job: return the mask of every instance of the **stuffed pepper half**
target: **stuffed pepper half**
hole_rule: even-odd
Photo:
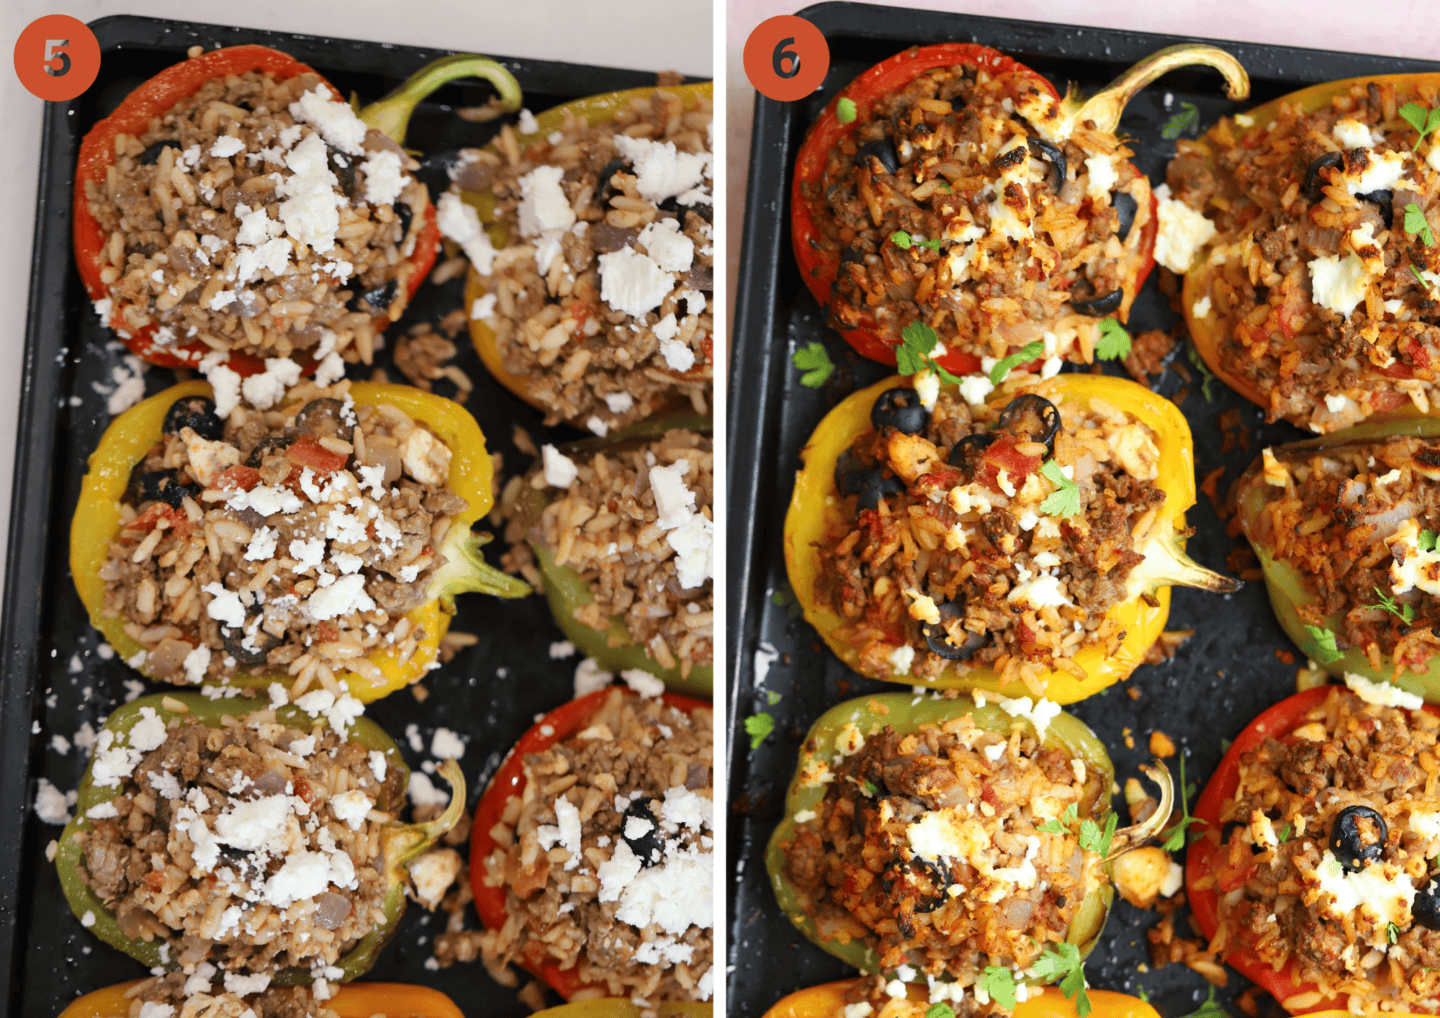
[[[883,981],[882,976],[833,982],[801,990],[784,997],[767,1011],[765,1018],[920,1018],[930,1014],[938,999],[932,1001],[924,987]],[[1087,990],[1084,1004],[1068,998],[1051,987],[1016,1004],[1013,1010],[1014,1018],[1160,1018],[1153,1007],[1137,998],[1111,991]],[[972,1018],[980,1009],[963,1002],[949,1009],[960,1018]]]
[[[824,419],[805,448],[785,526],[785,551],[791,584],[809,619],[841,658],[866,676],[910,684],[1023,692],[1071,703],[1129,675],[1164,629],[1171,583],[1229,592],[1238,585],[1191,562],[1183,553],[1184,511],[1195,499],[1189,428],[1174,405],[1131,382],[1105,376],[1063,375],[1045,381],[1023,373],[1004,384],[989,403],[969,404],[959,390],[922,376],[917,390],[907,378],[891,378],[849,397]]]
[[[820,717],[806,738],[784,813],[767,847],[767,868],[780,905],[801,932],[823,949],[864,971],[904,983],[925,981],[932,1000],[963,1005],[967,1013],[1007,1014],[1044,984],[1061,980],[1071,998],[1083,987],[1082,960],[1097,941],[1114,895],[1107,860],[1146,841],[1168,819],[1172,794],[1168,774],[1160,767],[1146,769],[1162,786],[1161,806],[1145,824],[1119,832],[1108,802],[1114,771],[1105,749],[1083,722],[1059,711],[987,703],[983,696],[950,698],[888,694],[843,703]]]

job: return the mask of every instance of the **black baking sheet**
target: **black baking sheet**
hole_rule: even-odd
[[[1047,76],[1062,92],[1069,80],[1091,93],[1139,59],[1169,44],[1210,41],[1236,55],[1251,75],[1252,99],[1238,104],[1225,100],[1219,74],[1205,69],[1176,70],[1132,100],[1121,122],[1138,167],[1159,185],[1176,147],[1160,135],[1165,121],[1187,101],[1199,107],[1201,131],[1219,118],[1313,83],[1361,75],[1440,69],[1431,62],[828,2],[799,12],[824,32],[832,62],[821,89],[806,101],[789,104],[757,98],[732,355],[733,384],[729,396],[727,603],[729,662],[728,1003],[733,1018],[756,1018],[786,993],[855,973],[805,940],[779,911],[764,872],[763,851],[781,811],[802,738],[817,715],[844,698],[904,687],[862,679],[834,657],[796,610],[785,576],[781,534],[800,449],[825,412],[843,397],[894,370],[854,356],[803,285],[794,262],[788,226],[791,166],[806,129],[831,97],[860,72],[912,44],[970,40],[997,48]],[[1222,745],[1264,708],[1293,692],[1296,668],[1275,655],[1293,648],[1273,619],[1262,583],[1223,597],[1176,589],[1167,628],[1197,631],[1170,663],[1141,667],[1126,684],[1067,708],[1088,723],[1109,747],[1120,780],[1138,773],[1152,728],[1162,728],[1188,754],[1187,778],[1205,781],[1220,758]],[[1203,978],[1178,964],[1142,974],[1150,954],[1144,932],[1160,917],[1119,902],[1085,971],[1092,987],[1131,991],[1142,985],[1166,1018],[1188,1013],[1206,996]],[[1208,402],[1181,346],[1177,356],[1195,378],[1181,406],[1195,437],[1198,477],[1224,464],[1221,492],[1267,445],[1303,437],[1287,424],[1265,425],[1260,411],[1215,381]],[[1196,530],[1188,549],[1203,564],[1223,571],[1233,543],[1204,495],[1187,517]],[[806,389],[788,360],[794,349],[821,340],[839,366],[823,389]],[[1131,312],[1130,332],[1169,327],[1177,319],[1151,277]],[[1219,413],[1238,407],[1251,447],[1220,454]],[[775,716],[775,732],[754,752],[740,722],[763,709]],[[757,688],[756,653],[763,643],[781,655]],[[1218,996],[1228,1007],[1249,982],[1233,972]],[[1160,392],[1173,397],[1185,383],[1170,369],[1159,381]],[[1142,692],[1137,702],[1125,694],[1126,685]],[[1176,931],[1190,933],[1182,912]]]
[[[9,863],[0,868],[0,1006],[8,1015],[54,1016],[80,993],[145,975],[144,968],[85,931],[67,909],[45,847],[62,829],[41,823],[31,807],[41,776],[63,790],[75,788],[85,763],[84,752],[50,748],[54,734],[69,740],[86,720],[96,727],[138,677],[118,657],[105,660],[68,575],[68,534],[86,459],[111,419],[96,384],[111,386],[120,356],[92,309],[72,263],[70,202],[75,158],[82,135],[136,85],[184,57],[187,47],[258,43],[286,51],[321,72],[344,93],[374,101],[444,50],[121,16],[92,23],[103,53],[99,77],[89,92],[70,104],[47,104],[40,152],[39,187],[4,605],[0,670],[0,853]],[[472,804],[504,754],[539,714],[571,698],[577,657],[552,661],[549,645],[564,639],[540,596],[509,602],[465,594],[452,628],[479,635],[479,643],[427,677],[425,703],[402,690],[367,710],[396,739],[412,768],[428,757],[434,727],[444,725],[469,741],[462,763]],[[400,930],[367,978],[429,985],[448,993],[467,1015],[517,1016],[530,1013],[513,992],[494,984],[478,961],[436,972],[424,967],[447,917],[412,905]],[[501,57],[525,90],[525,106],[535,112],[583,95],[654,84],[654,73]],[[463,330],[457,337],[458,364],[476,384],[467,406],[511,471],[525,464],[511,442],[513,425],[541,438],[540,416],[488,377]],[[427,155],[485,143],[502,123],[471,124],[454,115],[453,106],[479,105],[494,94],[488,85],[473,81],[447,86],[416,110],[406,142]],[[414,322],[437,321],[463,301],[463,277],[442,285],[423,284],[392,338]],[[475,16],[454,41],[484,53],[484,35]],[[173,372],[152,367],[146,374],[147,393],[174,383]],[[413,752],[404,737],[410,724],[424,740],[425,752]],[[442,380],[435,391],[452,397],[454,386]],[[577,437],[562,427],[551,441]],[[351,377],[368,377],[369,369],[351,368]],[[376,362],[390,367],[388,350]],[[468,926],[480,927],[471,909]]]

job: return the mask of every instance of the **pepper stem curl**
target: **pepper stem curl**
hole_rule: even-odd
[[[1169,520],[1158,520],[1140,548],[1145,559],[1130,572],[1127,582],[1127,599],[1154,593],[1159,588],[1172,585],[1197,588],[1216,593],[1232,593],[1243,585],[1241,581],[1209,570],[1193,560],[1183,551],[1179,536]]]
[[[1216,47],[1200,44],[1179,44],[1161,50],[1147,57],[1122,73],[1113,81],[1087,100],[1082,101],[1077,91],[1071,87],[1061,104],[1063,113],[1074,125],[1092,121],[1097,130],[1108,133],[1116,132],[1124,107],[1140,90],[1164,74],[1183,66],[1203,65],[1215,68],[1225,77],[1228,97],[1233,100],[1242,100],[1248,97],[1250,89],[1248,75],[1237,59],[1227,52]]]
[[[410,116],[419,103],[445,84],[467,77],[479,77],[491,83],[498,92],[498,111],[513,112],[520,108],[522,97],[520,85],[509,71],[491,58],[472,54],[453,54],[430,63],[415,73],[387,96],[365,107],[358,115],[367,124],[403,146]]]
[[[493,539],[493,535],[471,533],[463,528],[452,528],[451,536],[447,536],[442,549],[447,561],[434,573],[427,593],[429,597],[438,598],[443,611],[452,616],[455,612],[454,598],[457,594],[469,592],[483,593],[506,598],[524,597],[532,593],[531,587],[523,581],[505,573],[486,562],[479,550]]]
[[[1144,846],[1156,837],[1169,821],[1173,809],[1174,793],[1174,783],[1168,769],[1160,759],[1156,758],[1149,764],[1140,764],[1140,770],[1160,787],[1159,805],[1145,821],[1117,831],[1112,839],[1110,852],[1106,858],[1110,861],[1127,852]]]

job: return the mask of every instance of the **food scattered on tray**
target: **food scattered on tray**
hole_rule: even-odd
[[[489,930],[478,941],[483,961],[497,981],[506,982],[505,968],[516,963],[541,976],[567,1000],[599,995],[628,998],[650,1014],[664,1001],[709,1001],[713,992],[713,736],[710,704],[649,689],[644,696],[610,687],[574,701],[542,718],[509,756],[477,807],[471,852],[471,878],[478,910]]]
[[[1134,383],[1109,377],[1067,374],[1047,380],[1020,371],[987,403],[970,401],[965,387],[942,386],[930,371],[909,380],[890,379],[850,397],[823,420],[808,444],[786,524],[786,557],[792,586],[810,619],[839,656],[862,674],[890,681],[1000,690],[1066,704],[1130,674],[1164,630],[1169,584],[1226,592],[1237,584],[1190,561],[1183,553],[1184,511],[1195,499],[1190,433],[1178,410]]]
[[[55,860],[70,907],[82,925],[110,944],[166,974],[146,987],[139,999],[168,1007],[200,992],[248,997],[297,980],[311,983],[314,1001],[327,1000],[332,982],[348,981],[370,969],[404,913],[405,864],[457,823],[464,806],[464,782],[453,762],[441,771],[455,788],[450,806],[429,824],[401,824],[409,773],[396,745],[378,726],[346,709],[335,688],[318,689],[288,706],[284,687],[274,685],[267,700],[208,699],[196,694],[148,695],[114,711],[100,730],[72,819],[59,842]]]
[[[512,478],[502,496],[502,509],[510,520],[505,535],[512,547],[502,562],[547,593],[558,624],[575,646],[607,671],[641,669],[682,690],[709,695],[713,683],[714,453],[709,437],[658,421],[653,429],[655,437],[586,441],[565,447],[543,446],[539,461],[529,474]]]
[[[1088,364],[1097,358],[1101,320],[1113,315],[1123,322],[1156,258],[1157,210],[1148,179],[1127,160],[1133,153],[1114,135],[1123,106],[1141,87],[1168,70],[1193,62],[1222,69],[1235,99],[1249,94],[1246,73],[1232,57],[1210,46],[1173,46],[1141,62],[1083,104],[1073,93],[1062,98],[1048,80],[1002,53],[970,42],[912,47],[873,67],[839,92],[812,126],[797,159],[792,197],[792,239],[802,278],[843,336],[865,356],[893,364],[905,329],[918,320],[938,334],[937,363],[957,375],[972,374],[1018,351],[1053,375],[1066,360]]]
[[[1187,868],[1188,899],[1213,952],[1270,993],[1291,1013],[1330,1007],[1367,1015],[1428,1009],[1440,986],[1440,976],[1430,962],[1440,940],[1440,900],[1429,860],[1440,847],[1440,803],[1434,793],[1433,761],[1440,721],[1418,696],[1350,675],[1347,689],[1330,685],[1294,695],[1266,711],[1238,736],[1196,806],[1205,834],[1190,846]]]
[[[1198,348],[1215,374],[1268,414],[1321,434],[1335,432],[1377,416],[1429,414],[1436,399],[1436,288],[1440,281],[1440,248],[1433,243],[1440,208],[1440,86],[1431,74],[1345,80],[1317,85],[1221,121],[1197,141],[1182,140],[1167,173],[1166,192],[1195,244],[1172,268],[1186,272],[1184,311]]]
[[[1114,769],[1099,739],[1080,720],[1061,712],[979,694],[950,699],[891,694],[841,703],[816,721],[805,741],[782,821],[765,854],[772,886],[787,917],[818,946],[868,973],[883,973],[887,995],[903,998],[908,983],[919,984],[931,1004],[947,1003],[956,1013],[1006,1015],[1053,981],[1086,1012],[1083,960],[1097,942],[1114,895],[1111,867],[1154,836],[1170,816],[1171,782],[1161,766],[1146,769],[1161,785],[1161,806],[1137,826],[1120,830],[1108,804]]]
[[[1440,625],[1440,560],[1434,536],[1440,527],[1440,419],[1373,425],[1363,437],[1345,433],[1265,449],[1235,489],[1236,519],[1258,557],[1278,621],[1315,665],[1337,677],[1356,672],[1376,681],[1393,680],[1431,700],[1440,699],[1440,640],[1433,631]]]
[[[483,360],[499,382],[546,413],[546,424],[565,421],[601,435],[665,410],[709,414],[715,363],[712,307],[714,249],[711,85],[707,84],[649,89],[591,97],[542,113],[518,136],[506,126],[491,147],[465,151],[450,192],[439,199],[441,229],[469,256],[473,268],[467,290],[472,336]]]
[[[294,388],[260,389],[261,374],[245,381],[245,398],[221,394],[222,407],[202,382],[173,387],[115,419],[94,456],[72,529],[72,572],[94,623],[132,667],[155,679],[182,685],[261,687],[276,679],[300,693],[315,683],[345,682],[350,692],[368,702],[424,675],[449,622],[440,602],[466,589],[522,597],[529,587],[485,564],[469,525],[491,507],[490,464],[479,427],[459,404],[405,387],[338,381],[327,387],[293,377]]]

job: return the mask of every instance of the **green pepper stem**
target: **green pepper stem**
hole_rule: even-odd
[[[1248,75],[1237,59],[1227,52],[1216,47],[1199,44],[1179,44],[1161,50],[1140,61],[1083,103],[1073,86],[1062,103],[1062,109],[1075,125],[1090,120],[1100,132],[1113,133],[1117,130],[1124,108],[1137,92],[1167,72],[1183,66],[1203,65],[1215,68],[1225,77],[1228,97],[1235,101],[1248,97],[1250,89]]]
[[[450,803],[442,813],[432,820],[422,823],[396,824],[385,830],[384,839],[386,867],[398,875],[407,864],[433,846],[436,841],[454,827],[463,814],[466,798],[466,784],[460,768],[453,759],[446,759],[438,766],[438,772],[451,786],[452,794]]]
[[[498,109],[503,112],[514,112],[520,108],[522,100],[521,88],[512,74],[493,59],[473,54],[455,54],[434,61],[418,71],[387,96],[365,107],[358,115],[365,123],[403,146],[410,116],[420,102],[445,84],[465,77],[479,77],[491,83],[498,92]]]
[[[1173,779],[1163,762],[1157,758],[1150,764],[1140,764],[1140,770],[1160,787],[1159,806],[1144,822],[1117,831],[1112,839],[1110,854],[1105,858],[1109,861],[1134,849],[1142,847],[1155,838],[1169,821],[1173,809],[1174,791]]]
[[[1232,593],[1242,586],[1242,582],[1205,568],[1186,555],[1170,520],[1161,520],[1156,523],[1139,550],[1145,559],[1131,571],[1127,580],[1127,599],[1153,593],[1164,586],[1183,586],[1207,590],[1216,593]]]
[[[484,593],[499,597],[514,598],[527,596],[533,592],[528,584],[497,569],[486,562],[479,550],[494,538],[489,534],[475,534],[462,527],[453,527],[442,548],[446,561],[433,575],[428,591],[429,598],[439,598],[443,612],[454,615],[455,610],[454,599],[457,594],[468,592]]]

